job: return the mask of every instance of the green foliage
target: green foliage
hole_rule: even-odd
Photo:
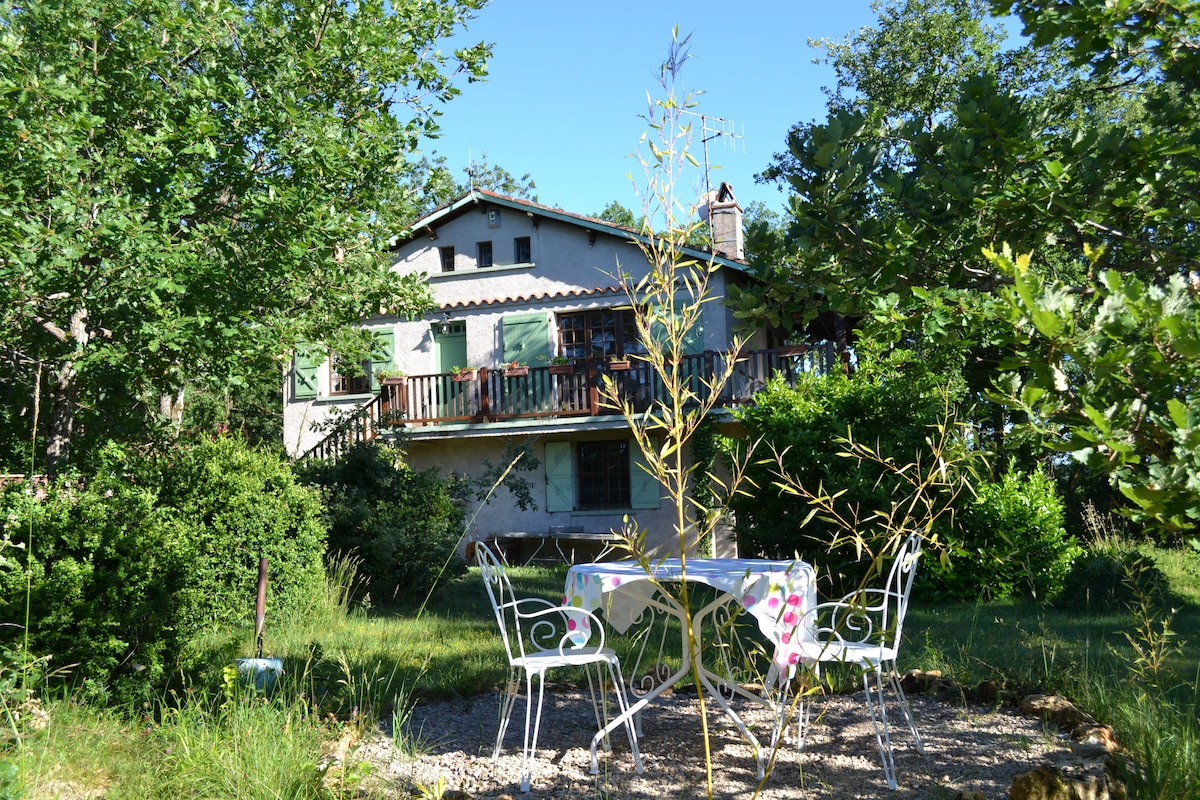
[[[1063,590],[1055,600],[1055,605],[1065,610],[1085,611],[1098,608],[1123,609],[1133,605],[1139,597],[1150,597],[1160,604],[1167,602],[1170,596],[1166,576],[1153,560],[1145,555],[1130,541],[1117,538],[1105,538],[1090,545],[1076,558],[1064,583]]]
[[[629,228],[635,228],[639,227],[639,223],[633,211],[629,209],[616,200],[613,200],[600,211],[590,215],[596,218],[603,220],[622,226]]]
[[[181,642],[182,627],[176,624],[176,592],[182,585],[187,560],[182,548],[189,534],[169,513],[157,508],[154,488],[134,485],[121,474],[105,473],[85,481],[77,475],[47,487],[45,499],[36,498],[26,485],[11,486],[2,494],[5,534],[27,549],[22,569],[0,574],[3,621],[18,633],[24,629],[27,583],[30,628],[27,632],[30,650],[49,656],[54,669],[67,670],[88,696],[127,699],[140,696],[166,675],[172,653]]]
[[[779,462],[761,462],[746,469],[758,491],[733,499],[739,548],[741,554],[788,558],[796,554],[816,562],[839,585],[856,585],[860,571],[857,548],[848,542],[835,553],[829,552],[830,543],[842,538],[838,523],[778,486],[777,470],[787,474],[788,480],[815,494],[840,492],[838,504],[857,511],[869,539],[868,527],[884,522],[871,513],[892,508],[894,494],[904,481],[892,467],[913,462],[930,453],[929,439],[946,410],[942,380],[914,353],[897,350],[882,356],[865,344],[859,351],[859,368],[856,374],[800,375],[794,390],[776,378],[755,396],[755,405],[739,413],[753,440],[761,438],[764,445],[783,455]],[[893,459],[893,466],[844,456],[847,435],[871,449],[883,460]]]
[[[893,341],[953,342],[965,354],[972,390],[985,393],[1004,367],[1016,370],[989,399],[1000,406],[981,404],[1001,457],[1001,432],[1028,422],[1094,472],[1110,475],[1134,509],[1134,516],[1170,539],[1184,534],[1200,517],[1196,420],[1197,306],[1194,273],[1200,240],[1200,143],[1194,134],[1200,115],[1195,43],[1200,25],[1189,4],[1134,2],[1065,4],[1035,0],[991,1],[995,13],[1016,13],[1025,24],[1026,41],[1004,53],[983,21],[984,2],[885,3],[878,28],[865,29],[841,44],[824,43],[839,76],[826,121],[796,126],[764,176],[794,191],[786,241],[769,243],[765,290],[736,297],[740,317],[781,322],[827,309],[864,316],[863,327],[887,330]],[[1016,267],[994,253],[1011,251],[1037,254],[1037,260]]]
[[[73,474],[51,484],[42,499],[20,484],[3,492],[4,533],[26,549],[23,569],[0,573],[3,621],[23,629],[26,581],[29,587],[30,650],[51,657],[50,668],[62,670],[94,700],[143,699],[167,679],[182,644],[202,629],[252,619],[259,556],[270,558],[269,616],[280,617],[307,604],[321,585],[324,535],[317,496],[295,483],[285,461],[250,450],[238,440],[229,438],[178,449],[165,456],[145,458],[110,448],[94,475]]]
[[[252,619],[260,558],[267,557],[269,573],[268,614],[277,617],[300,611],[323,593],[324,579],[322,560],[327,542],[319,495],[296,481],[289,463],[280,456],[250,448],[239,438],[226,436],[194,445],[182,446],[151,460],[143,476],[158,492],[158,507],[168,510],[189,534],[184,544],[188,568],[181,592],[176,624],[189,634],[208,626]]]
[[[457,499],[455,481],[442,477],[434,470],[416,472],[401,461],[398,451],[375,444],[355,446],[334,463],[318,462],[309,467],[305,478],[324,491],[330,552],[348,554],[358,558],[365,589],[385,601],[420,598],[442,580],[464,573],[467,566],[456,551],[464,531],[464,509]]]
[[[0,328],[29,397],[39,368],[49,383],[46,452],[51,469],[67,463],[73,438],[96,433],[74,424],[83,411],[136,414],[145,426],[162,397],[193,383],[222,392],[259,367],[261,356],[278,358],[297,338],[322,342],[383,306],[393,313],[421,312],[432,300],[422,279],[393,273],[382,254],[411,207],[403,183],[405,160],[423,136],[436,133],[437,104],[456,96],[455,76],[482,77],[490,47],[480,44],[447,54],[435,46],[482,6],[482,0],[432,0],[315,6],[272,0],[215,0],[202,7],[173,0],[150,0],[132,7],[121,1],[39,0],[0,6],[0,97],[0,205],[10,212],[0,216]]]
[[[958,534],[948,563],[930,562],[929,584],[952,597],[969,600],[983,596],[992,599],[1003,599],[1015,594],[1047,599],[1059,593],[1074,560],[1082,550],[1065,534],[1062,503],[1052,478],[1040,471],[1029,474],[1012,470],[997,481],[983,481],[975,485],[975,498],[960,509],[956,517]]]
[[[435,153],[429,157],[424,156],[406,168],[408,193],[417,205],[412,208],[408,219],[409,223],[440,206],[452,202],[473,189],[482,189],[509,196],[527,199],[536,203],[538,198],[533,192],[537,185],[527,172],[518,178],[502,167],[489,162],[487,152],[482,152],[479,160],[463,167],[464,180],[456,181],[446,163],[446,157]]]
[[[1047,280],[1032,270],[1030,256],[1014,256],[1006,249],[988,256],[1014,283],[1000,293],[1013,325],[1014,337],[1035,343],[1028,348],[1018,347],[1009,364],[1014,369],[999,386],[996,395],[1027,414],[1030,422],[1054,437],[1053,444],[1091,470],[1107,474],[1132,505],[1131,517],[1154,527],[1168,539],[1191,530],[1200,518],[1200,409],[1195,399],[1200,391],[1200,307],[1193,286],[1179,273],[1150,286],[1114,270],[1102,271],[1094,292],[1082,297],[1061,281]],[[1087,249],[1089,260],[1096,269],[1103,252]]]

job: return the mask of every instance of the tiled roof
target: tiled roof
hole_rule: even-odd
[[[578,299],[590,297],[602,297],[612,295],[625,295],[625,290],[618,286],[601,287],[587,289],[581,289],[525,295],[479,299],[449,303],[440,307],[440,310],[466,309],[515,304],[527,304],[568,299]]]

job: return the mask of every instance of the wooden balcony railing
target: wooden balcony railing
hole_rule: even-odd
[[[612,377],[622,399],[631,401],[635,411],[643,411],[665,396],[665,384],[648,363],[634,359],[622,365],[588,359],[570,365],[530,367],[513,372],[482,368],[468,378],[447,373],[412,376],[384,381],[379,394],[339,422],[322,441],[300,458],[335,459],[354,444],[371,441],[382,432],[400,425],[415,430],[448,423],[486,423],[525,419],[586,417],[620,413],[615,409],[602,404],[600,388],[605,374]],[[797,376],[804,373],[825,373],[835,367],[836,352],[832,342],[817,347],[799,346],[768,350],[743,351],[737,355],[733,378],[725,385],[717,406],[731,407],[748,402],[770,377],[777,374],[793,386]],[[730,354],[710,351],[681,358],[679,367],[696,397],[704,396],[713,377],[723,371]]]

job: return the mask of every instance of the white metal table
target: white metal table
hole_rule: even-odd
[[[718,590],[718,596],[691,616],[693,630],[698,635],[705,617],[733,602],[754,618],[760,631],[773,648],[773,674],[785,677],[799,657],[798,639],[808,636],[798,626],[805,613],[816,604],[815,571],[803,561],[780,560],[687,558],[656,561],[645,565],[635,561],[601,562],[575,565],[567,572],[563,605],[603,613],[608,625],[623,634],[649,609],[673,615],[686,627],[689,612],[660,588],[663,583],[696,582]],[[712,671],[698,660],[694,669],[701,684],[751,744],[756,754],[760,778],[765,770],[765,755],[758,740],[716,687],[720,686],[775,709],[767,697],[753,694],[727,678]],[[660,682],[592,738],[592,773],[597,771],[596,747],[605,736],[641,710],[692,669],[689,649],[684,641],[680,669]],[[577,639],[581,644],[591,636],[581,615]]]

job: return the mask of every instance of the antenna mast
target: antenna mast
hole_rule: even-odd
[[[708,142],[719,138],[726,146],[736,149],[738,141],[742,141],[742,149],[744,154],[744,133],[737,133],[735,124],[730,120],[689,111],[682,112],[700,118],[701,123],[701,142],[703,146],[705,189],[705,196],[712,192],[711,186]]]

